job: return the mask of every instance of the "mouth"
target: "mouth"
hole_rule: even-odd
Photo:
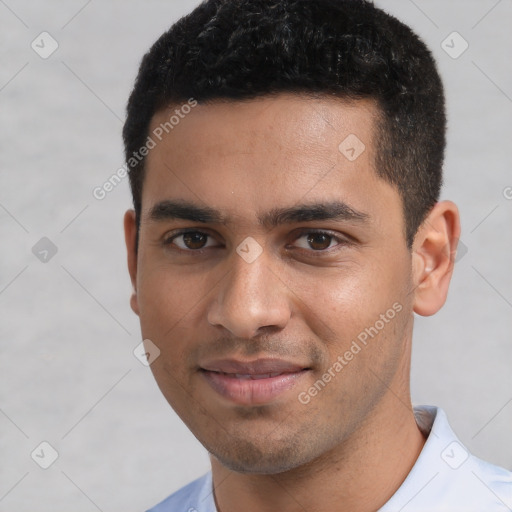
[[[296,385],[311,369],[306,367],[281,360],[271,359],[262,359],[250,362],[243,362],[232,360],[215,361],[200,368],[200,372],[211,388],[225,399],[238,405],[260,405],[272,402]]]
[[[282,375],[286,375],[286,373],[279,373],[257,374],[236,374],[220,372],[214,372],[228,377],[233,378],[245,380],[255,380],[268,379],[281,376]]]

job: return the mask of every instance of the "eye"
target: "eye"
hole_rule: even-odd
[[[187,251],[196,251],[210,247],[215,246],[216,243],[212,236],[200,231],[187,231],[176,234],[165,239],[164,244],[167,245],[176,245],[179,249]]]
[[[344,240],[329,233],[325,232],[309,232],[299,236],[296,240],[296,245],[303,249],[311,249],[318,252],[327,250],[338,245],[343,244]]]

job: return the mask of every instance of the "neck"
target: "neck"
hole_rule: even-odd
[[[218,512],[269,512],[273,511],[292,512],[335,510],[339,512],[374,512],[384,505],[398,489],[414,465],[425,443],[425,439],[417,426],[412,409],[408,389],[405,396],[399,396],[390,389],[364,424],[356,432],[330,452],[298,468],[280,474],[244,474],[231,471],[212,456],[212,473]]]

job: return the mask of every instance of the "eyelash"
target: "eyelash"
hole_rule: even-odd
[[[306,251],[311,254],[316,255],[320,255],[329,253],[334,250],[338,249],[342,246],[346,246],[351,244],[351,241],[347,238],[338,236],[329,231],[319,230],[307,230],[305,229],[300,231],[294,239],[295,242],[307,235],[325,235],[332,239],[331,244],[333,240],[338,243],[334,246],[319,250],[300,248],[298,250]],[[198,249],[184,249],[173,244],[175,239],[188,234],[197,234],[204,235],[210,238],[214,238],[213,235],[203,231],[187,229],[175,233],[165,238],[162,243],[163,246],[168,246],[175,245],[175,250],[185,253],[195,254],[199,255],[203,254],[206,249],[215,248],[219,247],[205,247]]]

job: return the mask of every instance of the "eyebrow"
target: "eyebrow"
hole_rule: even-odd
[[[258,217],[259,223],[266,228],[273,228],[283,224],[329,220],[362,223],[368,223],[369,215],[353,208],[341,200],[308,204],[302,204],[281,208],[274,208]],[[206,206],[202,206],[186,201],[165,200],[158,203],[149,210],[148,218],[152,221],[177,220],[185,220],[199,223],[228,225],[230,219],[217,210]]]
[[[170,220],[181,219],[200,223],[223,224],[227,224],[227,219],[216,210],[209,207],[199,206],[189,202],[166,200],[158,203],[151,208],[148,216],[150,220],[155,221]]]
[[[340,201],[335,201],[331,202],[296,205],[288,208],[276,208],[271,210],[259,219],[261,224],[268,228],[272,228],[282,224],[329,220],[350,222],[365,223],[369,220],[369,215],[353,208],[344,202]]]

